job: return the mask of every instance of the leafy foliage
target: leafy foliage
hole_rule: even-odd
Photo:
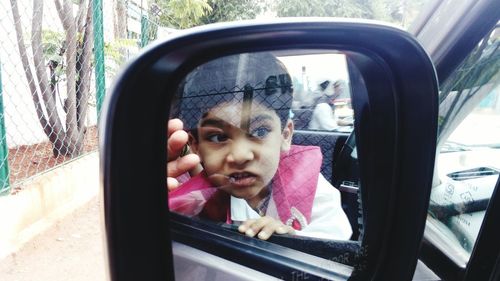
[[[60,155],[71,156],[78,156],[83,150],[83,141],[85,133],[85,123],[88,105],[87,103],[90,92],[91,73],[92,69],[91,58],[93,42],[92,29],[92,2],[85,0],[77,0],[78,5],[61,5],[60,1],[55,2],[56,9],[64,31],[59,33],[54,31],[42,30],[43,21],[44,1],[32,1],[34,12],[29,20],[31,24],[31,39],[30,44],[26,44],[23,35],[23,28],[17,0],[10,0],[15,31],[21,62],[28,84],[39,123],[53,146],[53,153],[55,157]],[[60,92],[59,85],[63,83],[64,94]],[[58,110],[58,101],[62,104],[63,110]],[[28,48],[31,48],[32,57],[28,57]],[[76,9],[76,16],[73,14]]]
[[[104,46],[104,50],[105,56],[108,61],[106,64],[106,73],[113,77],[117,73],[119,69],[125,62],[127,58],[124,54],[126,54],[128,49],[133,50],[137,48],[137,43],[136,39],[115,39],[114,41],[105,43]]]
[[[313,16],[320,17],[361,17],[363,14],[363,9],[359,2],[346,0],[279,0],[274,8],[279,17],[309,17]]]
[[[231,21],[249,19],[253,19],[259,14],[264,11],[264,0],[153,0],[150,6],[155,5],[159,7],[161,11],[159,15],[158,22],[160,25],[183,29],[203,24],[227,21]]]
[[[253,19],[264,10],[264,1],[260,0],[209,0],[208,3],[212,8],[212,11],[201,18],[201,23],[206,24],[220,22],[240,20]]]
[[[202,24],[249,19],[253,19],[267,11],[279,17],[343,17],[373,19],[390,22],[406,27],[417,14],[420,8],[427,0],[308,0],[279,0],[275,1],[257,0],[154,0],[151,4],[159,7],[162,11],[159,16],[159,24],[176,28],[187,28]]]
[[[201,23],[201,17],[202,17],[213,10],[206,0],[156,0],[151,1],[158,6],[162,11],[159,17],[159,21],[161,25],[170,26],[176,28],[182,29],[192,27],[197,25]]]
[[[417,14],[420,8],[427,0],[334,0],[278,0],[274,8],[278,16],[283,17],[299,16],[334,17],[346,17],[372,19],[390,22],[406,27]]]
[[[42,30],[42,48],[45,59],[48,61],[48,65],[50,70],[50,84],[55,88],[57,84],[65,74],[64,65],[65,39],[64,33],[51,30]]]
[[[64,42],[64,37],[65,37],[64,33],[51,30],[42,30],[42,36],[43,52],[48,60],[57,60],[59,63],[62,55],[62,50]]]

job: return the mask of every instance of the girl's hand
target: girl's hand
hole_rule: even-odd
[[[167,176],[167,185],[169,192],[179,186],[179,184],[176,178],[186,172],[195,170],[200,162],[198,155],[194,154],[189,154],[182,157],[181,153],[188,140],[188,134],[183,129],[183,122],[179,119],[172,119],[168,121],[168,143],[167,147],[168,153]]]
[[[248,237],[254,237],[256,234],[259,239],[266,240],[274,233],[281,234],[292,234],[296,231],[291,227],[286,225],[279,221],[267,216],[265,216],[258,219],[250,219],[246,221],[237,228],[241,233],[245,233]]]

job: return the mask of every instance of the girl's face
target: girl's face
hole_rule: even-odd
[[[214,107],[202,118],[197,129],[198,135],[197,139],[190,137],[190,145],[194,152],[200,156],[204,169],[210,180],[214,185],[236,197],[244,199],[254,208],[261,199],[267,195],[267,187],[277,171],[281,152],[289,150],[293,131],[293,123],[289,121],[282,132],[279,116],[274,111],[256,103],[252,103],[252,110],[247,120],[242,120],[241,116],[242,108],[242,103],[233,103],[229,102]],[[242,129],[240,123],[248,124],[248,129]]]

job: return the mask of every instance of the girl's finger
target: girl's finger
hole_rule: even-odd
[[[245,233],[256,220],[254,219],[249,219],[244,222],[238,227],[238,231],[242,233]]]
[[[189,154],[187,155],[182,157],[174,160],[167,163],[167,176],[170,177],[177,177],[194,168],[200,163],[200,159],[198,155],[194,154]]]
[[[278,234],[293,234],[295,233],[295,229],[294,229],[290,226],[289,226],[282,224],[274,231]]]
[[[187,142],[188,142],[188,135],[185,131],[179,130],[174,132],[169,136],[167,144],[168,161],[178,158]]]
[[[262,228],[268,224],[272,223],[275,220],[271,218],[266,216],[264,217],[262,217],[254,221],[252,224],[248,226],[248,228],[245,232],[246,235],[252,237],[261,232]]]
[[[288,227],[279,221],[275,220],[273,220],[264,226],[260,231],[258,237],[263,240],[267,240],[273,233],[284,234],[289,232],[290,230]]]
[[[167,187],[169,192],[175,189],[179,186],[179,183],[175,178],[171,177],[167,177]]]
[[[175,131],[182,130],[183,128],[183,124],[181,120],[176,118],[168,121],[167,130],[167,136],[170,137]]]

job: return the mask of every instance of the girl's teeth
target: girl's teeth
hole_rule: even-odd
[[[229,177],[230,182],[234,182],[240,179],[247,177],[247,174],[237,174],[239,175],[234,175]]]

